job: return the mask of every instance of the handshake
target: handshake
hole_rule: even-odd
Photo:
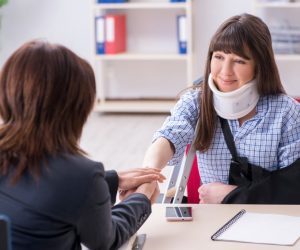
[[[123,171],[118,171],[119,183],[119,198],[121,201],[133,193],[140,193],[145,195],[151,201],[152,205],[156,200],[159,194],[158,182],[162,183],[166,178],[160,173],[160,169],[154,168],[136,168],[132,169]]]

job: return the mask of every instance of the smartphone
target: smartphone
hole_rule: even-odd
[[[180,207],[176,206],[178,207],[166,207],[166,214],[165,216],[168,221],[190,221],[193,219],[192,216],[192,207]]]

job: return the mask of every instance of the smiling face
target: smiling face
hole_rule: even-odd
[[[226,53],[222,51],[215,51],[212,55],[211,62],[210,67],[211,65],[211,74],[215,84],[218,89],[223,92],[229,92],[237,89],[241,87],[246,84],[254,78],[255,74],[255,65],[254,61],[251,57],[247,58],[242,57],[232,53]]]

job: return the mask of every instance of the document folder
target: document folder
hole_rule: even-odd
[[[105,51],[106,54],[114,54],[127,51],[126,50],[126,16],[124,15],[119,15],[110,14],[106,15],[105,23],[106,27]]]
[[[187,52],[187,20],[185,15],[181,15],[177,16],[177,35],[178,45],[179,53],[182,54],[186,54]]]
[[[95,31],[96,53],[99,54],[105,54],[105,17],[103,16],[96,16],[95,19]]]

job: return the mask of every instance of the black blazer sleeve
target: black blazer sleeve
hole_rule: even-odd
[[[112,205],[115,204],[116,200],[116,196],[118,188],[119,180],[117,172],[113,170],[110,170],[105,172],[105,181],[107,182],[109,189],[111,199],[111,203]]]
[[[108,249],[117,249],[129,239],[141,226],[151,213],[151,204],[148,198],[142,194],[132,194],[124,201],[111,208],[111,202],[109,188],[105,180],[103,167],[98,165],[93,176],[93,180],[91,182],[91,186],[86,198],[86,201],[82,208],[81,216],[78,221],[77,228],[82,243],[87,247],[91,249],[99,249],[103,250]]]

